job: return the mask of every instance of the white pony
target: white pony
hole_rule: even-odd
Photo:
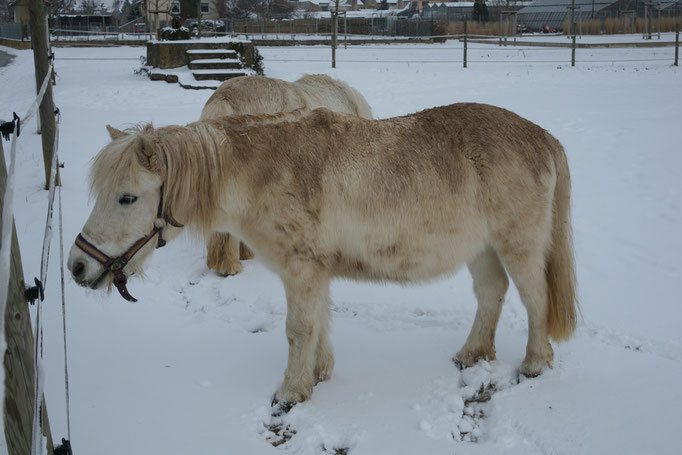
[[[274,78],[259,76],[239,77],[224,82],[212,95],[206,103],[201,114],[201,119],[217,119],[222,117],[249,114],[274,114],[298,110],[307,111],[322,107],[338,112],[354,115],[368,119],[372,118],[371,108],[364,97],[356,90],[345,83],[322,74],[304,76],[293,83]],[[207,266],[223,276],[235,275],[243,269],[239,259],[248,259],[252,257],[251,251],[235,237],[227,233],[215,233],[207,240]]]
[[[183,127],[145,128],[123,132],[109,128],[113,140],[95,157],[91,180],[98,199],[70,254],[68,266],[78,284],[98,289],[113,283],[125,298],[132,299],[125,286],[129,273],[139,269],[153,249],[149,241],[159,235],[158,246],[178,235],[183,224],[199,233],[234,232],[283,280],[287,299],[286,335],[289,345],[288,365],[276,399],[285,404],[307,400],[316,382],[328,379],[335,364],[328,332],[330,312],[330,281],[337,277],[371,281],[420,282],[453,273],[462,264],[469,266],[479,307],[472,329],[456,360],[465,367],[481,359],[495,360],[495,333],[510,275],[528,312],[528,344],[520,372],[530,376],[540,374],[554,359],[549,337],[559,341],[571,337],[576,325],[577,303],[570,216],[570,177],[566,157],[560,143],[542,128],[504,109],[478,104],[455,104],[387,120],[369,120],[319,109],[307,115],[302,112],[274,115],[246,116],[199,121]]]

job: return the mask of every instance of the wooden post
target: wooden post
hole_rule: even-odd
[[[2,353],[5,372],[5,400],[3,404],[3,415],[6,441],[9,455],[22,455],[31,453],[33,416],[35,399],[34,394],[34,344],[28,307],[24,294],[25,288],[20,254],[15,226],[12,227],[10,276],[5,317],[5,335],[7,346],[6,352]],[[0,213],[1,213],[6,189],[7,173],[2,143],[0,138]],[[53,445],[45,403],[43,399],[44,435],[47,440],[48,455],[53,455]],[[0,220],[0,228],[2,223],[14,220]]]
[[[463,52],[463,67],[467,69],[467,22],[468,21],[464,20],[464,31]]]
[[[574,21],[573,23],[573,37],[571,40],[571,66],[575,66],[575,37],[577,25]]]
[[[335,10],[332,14],[332,68],[336,68],[336,50],[338,38],[338,24],[339,4],[339,0],[336,0],[335,5]]]
[[[198,37],[200,40],[201,36],[201,20],[202,16],[201,7],[201,0],[198,0],[197,5],[197,17]]]
[[[679,32],[680,26],[678,22],[676,25],[675,50],[675,55],[674,66],[678,66],[679,60]]]
[[[34,55],[34,64],[37,90],[38,92],[49,68],[48,51],[48,41],[46,23],[45,5],[44,0],[29,0],[31,38]],[[50,172],[56,127],[51,85],[49,83],[39,110],[40,130],[42,137],[42,142],[45,178],[44,190],[49,188]],[[56,177],[58,185],[59,179],[59,174],[57,171]]]

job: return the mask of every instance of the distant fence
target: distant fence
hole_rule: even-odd
[[[350,17],[346,18],[340,14],[338,21],[340,34],[369,35],[413,37],[423,37],[439,34],[433,18],[408,18],[395,16],[377,17]],[[318,18],[316,19],[305,19],[270,21],[226,21],[227,32],[250,35],[259,34],[332,34],[332,18]]]
[[[0,23],[0,38],[10,39],[15,40],[22,40],[22,24],[18,23]]]

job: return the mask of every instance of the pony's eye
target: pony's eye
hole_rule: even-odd
[[[125,194],[121,196],[119,200],[119,204],[124,205],[128,205],[132,204],[137,200],[137,196],[134,196],[129,194]]]

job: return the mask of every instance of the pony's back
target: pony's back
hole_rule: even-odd
[[[336,80],[326,75],[320,74],[314,75],[306,75],[297,80],[294,84],[298,86],[304,93],[308,102],[308,107],[312,110],[317,108],[324,107],[336,112],[354,115],[368,119],[372,119],[372,114],[371,109],[364,96],[344,82]]]
[[[215,119],[227,116],[255,114],[275,114],[283,112],[290,112],[300,109],[312,110],[317,108],[324,107],[336,112],[354,115],[368,119],[372,118],[371,108],[363,96],[355,89],[326,75],[305,75],[294,83],[262,76],[249,76],[230,79],[219,86],[206,103],[201,114],[201,119]]]
[[[254,114],[276,114],[282,112],[288,112],[307,107],[303,94],[300,89],[291,83],[277,79],[260,76],[246,76],[228,80],[219,86],[206,103],[201,114],[201,119],[215,119],[227,116]]]

